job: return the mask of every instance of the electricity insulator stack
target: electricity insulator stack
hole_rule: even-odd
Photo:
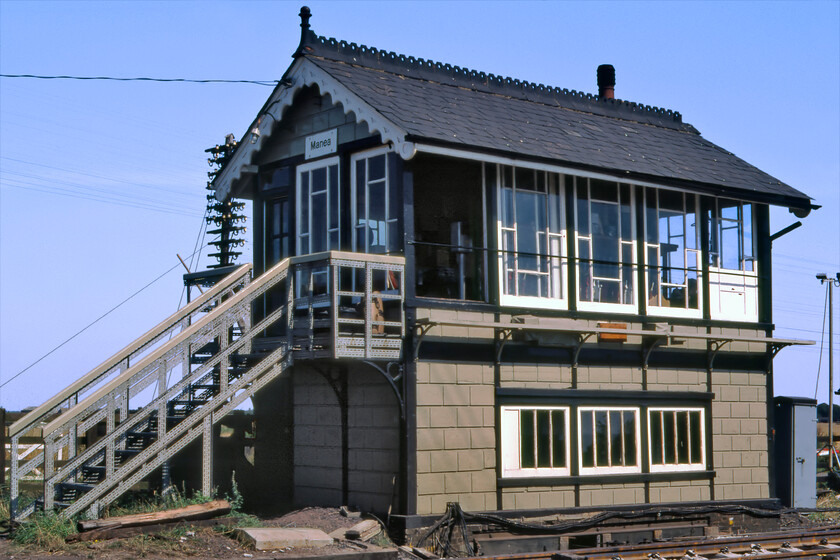
[[[208,174],[207,190],[211,193],[207,195],[207,203],[206,224],[211,225],[215,228],[206,232],[211,235],[218,235],[219,239],[207,243],[217,251],[208,255],[217,259],[219,263],[207,266],[211,269],[220,268],[232,265],[242,252],[232,250],[245,244],[244,239],[240,238],[247,231],[243,224],[247,218],[242,214],[245,204],[230,198],[220,202],[216,197],[212,182],[223,167],[233,152],[237,144],[234,136],[230,134],[225,137],[225,144],[212,147],[204,151],[210,154],[208,160],[211,170]]]

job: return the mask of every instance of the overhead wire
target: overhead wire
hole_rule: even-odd
[[[135,292],[101,315],[93,321],[71,336],[50,350],[45,354],[23,369],[7,380],[0,383],[0,388],[4,387],[9,383],[23,374],[65,345],[86,331],[101,320],[132,299],[148,288],[162,278],[180,266],[179,262],[164,272]]]
[[[176,78],[134,77],[92,76],[50,75],[16,74],[0,74],[0,78],[18,78],[33,79],[56,80],[74,80],[91,81],[95,80],[106,81],[115,81],[130,82],[135,81],[158,82],[190,83],[207,84],[249,84],[273,87],[279,83],[279,80],[241,80],[219,79],[198,79]]]
[[[823,317],[822,332],[819,351],[819,359],[817,369],[817,377],[815,387],[815,391],[814,398],[817,398],[819,382],[821,371],[821,364],[823,352],[824,343],[826,312],[828,308],[828,291],[826,291],[825,302]]]

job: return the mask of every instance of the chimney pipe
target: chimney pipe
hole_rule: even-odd
[[[599,97],[606,99],[614,99],[615,75],[615,68],[611,65],[606,64],[598,66],[597,70],[597,81],[599,92]]]

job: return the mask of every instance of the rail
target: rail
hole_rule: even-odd
[[[36,503],[20,508],[18,477],[43,463],[44,479],[43,508],[63,507],[66,516],[87,510],[96,515],[100,506],[111,502],[157,468],[166,466],[168,459],[194,439],[204,437],[202,491],[211,491],[212,425],[292,364],[294,359],[328,358],[399,359],[405,332],[403,309],[404,262],[401,257],[331,252],[284,260],[252,281],[216,301],[211,311],[193,321],[194,314],[180,320],[184,327],[170,339],[155,346],[43,426],[44,451],[21,466],[13,451],[12,466],[12,516],[20,520],[35,510]],[[284,300],[254,325],[250,312],[258,298],[280,289]],[[253,342],[270,330],[284,334],[256,352]],[[77,437],[104,423],[106,433],[100,439],[86,438],[82,450]],[[64,465],[56,462],[60,449],[73,448]],[[196,309],[207,305],[208,297],[194,301]],[[128,403],[143,405],[129,411]]]

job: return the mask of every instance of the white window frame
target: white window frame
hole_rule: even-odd
[[[592,202],[590,184],[591,179],[587,177],[575,176],[574,183],[575,247],[576,263],[575,286],[578,309],[584,311],[609,312],[629,314],[638,312],[639,308],[637,290],[639,278],[638,272],[636,218],[635,185],[612,179],[608,181],[614,183],[616,188],[620,190],[621,185],[627,185],[629,193],[631,237],[628,241],[620,237],[619,246],[619,290],[623,286],[623,267],[630,264],[632,271],[632,303],[617,303],[586,301],[580,298],[581,278],[581,260],[589,261],[592,257],[593,251],[593,237],[591,221],[592,212],[591,207]],[[588,216],[589,222],[587,235],[580,235],[580,222],[581,218],[578,213],[578,187],[581,181],[585,181],[587,192],[587,202],[589,206]],[[625,263],[621,259],[621,253],[624,246],[629,246],[631,251],[631,262]],[[590,255],[580,255],[580,244],[581,240],[588,242]],[[590,266],[593,270],[590,276],[590,290],[594,293],[595,288],[594,263],[590,262]],[[606,204],[614,204],[619,207],[619,219],[621,215],[621,201],[619,192],[619,202],[597,201]]]
[[[311,172],[317,169],[326,168],[327,178],[326,197],[327,203],[326,214],[326,240],[327,250],[339,250],[341,241],[341,207],[340,202],[341,194],[341,173],[340,158],[336,156],[302,164],[296,167],[295,240],[296,255],[310,254],[312,249],[312,205]],[[305,173],[309,173],[308,206],[308,229],[307,233],[301,233],[301,214],[302,210],[301,197],[301,176]],[[338,165],[337,176],[338,185],[336,190],[337,196],[335,201],[330,200],[329,175],[329,166]],[[333,204],[337,205],[338,225],[334,228],[329,228],[330,210]],[[330,247],[330,233],[336,233],[338,246]],[[302,253],[302,237],[308,237],[308,252]]]
[[[501,456],[502,478],[548,477],[565,476],[570,476],[571,451],[571,438],[570,433],[571,414],[570,407],[565,406],[502,405],[500,413],[501,422]],[[520,424],[522,410],[529,411],[535,411],[546,410],[551,412],[560,411],[565,414],[565,431],[564,435],[565,447],[565,467],[541,467],[525,468],[521,467]],[[551,446],[549,453],[553,461],[553,437],[548,441]],[[535,429],[535,451],[537,448],[537,434]]]
[[[613,407],[599,406],[580,406],[577,410],[577,420],[578,466],[580,475],[594,475],[640,473],[642,468],[641,439],[641,418],[640,407],[626,406]],[[635,428],[634,432],[636,456],[636,466],[617,466],[609,465],[597,466],[597,432],[595,428],[594,413],[599,412],[617,412],[632,412],[635,416]],[[584,414],[593,414],[593,456],[596,466],[588,467],[583,466],[583,452],[584,442],[582,438],[582,420]],[[607,439],[607,454],[611,459],[611,438]],[[610,425],[608,420],[607,426],[609,431]]]
[[[565,180],[563,175],[527,167],[506,166],[496,165],[497,220],[498,272],[499,300],[501,305],[547,309],[568,309],[567,231],[565,216]],[[536,258],[548,260],[546,273],[527,271],[521,272],[518,266],[519,258],[517,253],[519,241],[516,220],[516,174],[517,170],[544,174],[546,185],[546,226],[536,234],[544,236],[548,255]],[[548,288],[551,295],[541,296],[528,296],[518,295],[519,273],[534,275],[546,275],[548,279]],[[513,183],[513,227],[506,227],[503,218],[504,193],[505,189],[503,173],[503,167],[510,167]],[[559,231],[552,233],[548,213],[552,211],[548,206],[553,195],[559,206],[556,210],[559,221]],[[513,253],[514,266],[512,270],[514,281],[514,294],[507,293],[507,276],[506,257],[507,253]],[[505,234],[512,234],[514,243],[513,251],[505,251]]]
[[[720,262],[720,253],[710,249],[709,258],[710,313],[712,319],[751,322],[758,322],[758,262],[756,256],[755,234],[756,228],[755,204],[748,202],[731,199],[723,199],[715,198],[713,204],[713,213],[708,227],[710,235],[720,243],[720,222],[726,221],[737,224],[739,244],[738,250],[739,270],[724,268]],[[738,203],[738,220],[721,219],[720,204],[723,200]],[[751,255],[747,256],[744,250],[744,221],[743,210],[744,206],[750,206],[750,229]],[[746,261],[752,262],[752,271],[746,270]],[[718,258],[720,266],[713,266],[713,258]]]
[[[365,218],[360,218],[357,214],[357,162],[379,156],[385,155],[384,184],[385,200],[384,204],[385,216],[385,249],[384,253],[395,252],[394,250],[388,251],[392,242],[391,235],[392,225],[399,223],[399,216],[390,216],[391,198],[394,178],[390,176],[390,169],[388,153],[394,151],[387,146],[383,146],[353,154],[351,158],[351,212],[352,246],[354,251],[358,252],[369,253],[370,249],[368,242],[369,238],[370,222],[368,218],[370,213],[370,202],[369,189],[372,184],[382,180],[369,181],[367,176],[368,172],[368,163],[364,164],[366,176],[364,180],[365,198]],[[365,230],[365,247],[359,247],[358,240],[358,232],[361,228]],[[364,220],[360,224],[359,220]]]
[[[706,441],[705,418],[705,409],[700,407],[650,407],[648,411],[648,460],[651,473],[664,472],[706,471]],[[660,422],[660,427],[662,431],[660,435],[663,447],[661,451],[663,460],[662,464],[653,464],[653,450],[652,415],[663,412],[686,413],[689,433],[689,442],[688,447],[689,463],[678,463],[676,439],[673,443],[676,461],[672,463],[665,463],[665,453],[664,422]],[[697,426],[700,431],[700,458],[691,457],[691,446],[690,439],[693,426],[691,422],[691,413],[700,412],[699,426]],[[679,437],[675,426],[674,437]]]
[[[661,248],[660,242],[652,243],[648,241],[647,233],[650,226],[648,222],[648,197],[653,196],[655,203],[656,218],[658,222],[660,206],[658,193],[666,189],[645,188],[644,215],[645,233],[642,237],[645,263],[645,292],[647,299],[647,315],[674,317],[703,318],[703,284],[702,263],[703,255],[700,246],[700,223],[701,216],[699,203],[700,195],[683,191],[671,191],[680,193],[683,197],[683,234],[684,240],[683,257],[685,281],[682,285],[661,282],[661,275],[658,279],[651,278],[651,268],[656,267],[658,271]],[[651,285],[656,282],[658,298],[662,301],[661,289],[663,285],[677,288],[682,287],[688,298],[688,272],[692,272],[696,275],[697,309],[688,307],[682,308],[655,304],[651,295]],[[695,233],[694,248],[689,248],[687,242],[688,205],[686,201],[686,195],[694,195],[694,205]],[[650,251],[655,251],[657,255],[656,262],[650,262]],[[688,266],[689,258],[693,253],[695,268]]]

